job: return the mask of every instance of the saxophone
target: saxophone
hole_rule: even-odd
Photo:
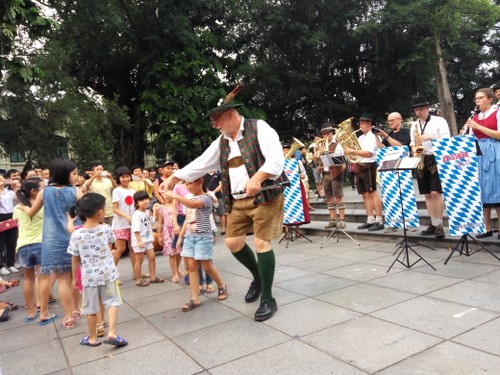
[[[424,152],[425,148],[420,141],[417,141],[418,137],[421,135],[420,130],[420,128],[418,120],[415,124],[414,131],[415,146],[414,144],[414,153],[413,153],[415,157],[419,157],[420,159],[417,169],[422,170],[424,166],[424,156],[425,156]]]

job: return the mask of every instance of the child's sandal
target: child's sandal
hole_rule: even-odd
[[[135,285],[141,287],[145,287],[149,286],[149,282],[143,279],[141,279],[138,283],[137,281]]]
[[[100,324],[97,324],[97,337],[104,337],[105,333],[105,329],[104,328],[105,322],[104,322]]]
[[[215,292],[215,290],[216,290],[212,284],[208,284],[210,285],[207,285],[206,289],[206,293],[210,294],[211,293]]]
[[[150,279],[150,283],[164,283],[165,279],[161,277],[155,276],[155,277]]]
[[[226,286],[225,284],[222,288],[218,288],[218,295],[217,299],[220,301],[226,300],[228,297],[228,295]]]
[[[192,310],[202,305],[202,302],[196,303],[195,302],[193,299],[190,299],[187,303],[182,306],[182,310],[183,312],[187,312]]]
[[[62,320],[62,325],[65,329],[70,330],[68,329],[73,329],[75,327],[75,323],[74,319],[70,318],[66,318]]]

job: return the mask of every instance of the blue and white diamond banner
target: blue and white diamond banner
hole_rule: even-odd
[[[297,159],[285,159],[284,171],[290,182],[290,186],[285,189],[284,194],[284,215],[283,224],[297,224],[304,223],[305,219],[300,184],[300,179],[298,163]]]
[[[383,171],[379,172],[384,211],[385,215],[385,227],[403,228],[403,211],[405,224],[407,228],[419,227],[419,218],[412,174],[411,170],[399,170],[398,172],[390,171]],[[379,168],[383,160],[390,154],[399,153],[399,158],[409,154],[409,148],[406,146],[392,146],[378,149],[376,155]],[[398,180],[398,173],[401,186],[401,197],[400,194]],[[402,200],[404,211],[402,210],[401,201]]]
[[[433,140],[432,143],[438,169],[439,175],[443,190],[443,194],[449,221],[450,235],[457,236],[465,235],[469,233],[482,233],[486,231],[482,209],[481,193],[481,189],[479,181],[478,164],[475,141],[473,137],[464,136],[455,137],[437,140]]]

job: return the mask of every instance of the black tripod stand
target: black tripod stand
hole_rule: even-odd
[[[471,252],[470,254],[469,247],[468,238],[469,238],[483,249],[485,250],[498,260],[500,261],[500,258],[499,258],[482,244],[469,234],[464,234],[459,241],[445,261],[445,266],[452,256],[454,252],[459,250],[460,251],[459,255],[464,255],[469,256],[473,254],[478,251]],[[465,254],[464,251],[464,247],[465,249]]]
[[[340,231],[359,246],[361,246],[362,245],[358,242],[342,228],[339,228],[335,227],[328,236],[325,241],[321,243],[320,248],[322,249],[331,238],[337,231]],[[339,242],[339,237],[337,237],[337,242]]]
[[[299,231],[299,226],[306,223],[297,224],[299,223],[294,223],[290,224],[284,224],[287,229],[287,230],[282,237],[279,242],[280,243],[284,240],[286,240],[286,248],[288,248],[289,242],[293,242],[301,237],[312,243],[313,241],[311,240],[306,236],[300,232]]]
[[[406,224],[403,201],[401,185],[400,178],[400,169],[393,168],[395,169],[386,169],[386,171],[392,170],[393,172],[397,174],[398,178],[399,197],[400,199],[403,227],[403,231],[404,237],[399,243],[395,245],[396,249],[393,255],[395,255],[399,250],[399,254],[388,269],[387,272],[388,273],[396,262],[400,263],[407,268],[410,268],[421,260],[423,261],[433,269],[436,271],[436,269],[428,262],[414,250],[410,243],[412,243],[416,246],[423,246],[433,250],[436,250],[430,247],[408,239],[407,234]],[[412,264],[410,261],[410,250],[417,258]],[[402,260],[398,259],[402,256]]]

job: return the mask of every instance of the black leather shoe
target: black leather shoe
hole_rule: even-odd
[[[361,229],[360,230],[364,229],[368,229],[372,227],[375,223],[371,223],[365,222],[365,223],[357,227],[357,229]]]
[[[261,293],[261,287],[259,283],[254,280],[250,285],[248,291],[245,296],[245,302],[250,303],[256,301],[259,297]]]
[[[421,232],[422,235],[430,235],[434,234],[437,228],[437,227],[431,224],[430,224],[427,229],[426,229],[422,231]]]
[[[255,314],[254,320],[259,321],[264,321],[269,319],[274,315],[278,308],[277,305],[276,301],[273,297],[272,299],[266,299],[262,300],[260,305]]]
[[[382,223],[377,222],[373,224],[368,230],[369,231],[376,231],[383,230],[384,228],[384,224]]]
[[[484,238],[493,236],[493,234],[492,230],[490,230],[485,233],[479,234],[476,235],[476,238]]]
[[[444,230],[442,225],[438,225],[437,227],[436,225],[436,229],[434,233],[437,239],[438,238],[444,238],[445,236]]]

